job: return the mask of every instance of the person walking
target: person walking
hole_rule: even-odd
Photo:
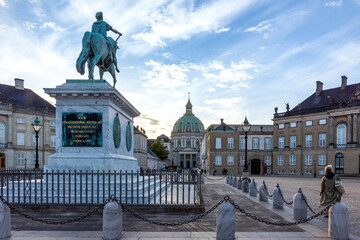
[[[320,196],[320,206],[327,206],[337,198],[341,196],[341,193],[337,191],[336,187],[335,186],[335,181],[339,181],[340,177],[334,173],[332,165],[327,165],[324,170],[325,174],[322,179],[321,181]]]

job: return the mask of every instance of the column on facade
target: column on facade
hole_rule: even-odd
[[[7,143],[12,143],[12,137],[13,133],[12,128],[12,116],[9,115],[7,120],[8,120],[6,131],[6,133],[5,133],[7,136]]]
[[[334,144],[334,118],[332,117],[330,117],[330,144]]]
[[[358,122],[357,118],[357,114],[354,114],[353,117],[353,141],[351,142],[357,143],[357,134],[358,136],[357,130],[358,132],[357,127]]]
[[[347,120],[348,125],[347,123],[348,127],[347,125],[347,143],[351,143],[352,141],[351,134],[352,136],[351,132],[352,133],[351,131],[352,121],[351,115],[348,115],[347,118],[348,122]]]

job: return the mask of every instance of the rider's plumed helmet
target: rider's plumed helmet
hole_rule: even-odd
[[[97,12],[95,16],[97,20],[102,20],[103,18],[103,13],[101,12]]]

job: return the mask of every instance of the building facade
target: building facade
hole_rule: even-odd
[[[336,173],[343,174],[351,174],[360,173],[360,134],[359,129],[360,125],[359,121],[360,107],[360,84],[347,85],[347,77],[342,75],[340,87],[323,90],[323,82],[317,81],[316,85],[316,91],[310,96],[291,110],[287,104],[287,111],[279,114],[276,107],[273,121],[274,125],[274,174],[315,175],[320,174],[324,174],[324,167],[329,164],[332,164]]]
[[[0,84],[0,169],[11,168],[34,168],[36,156],[35,151],[36,142],[35,133],[31,124],[37,116],[43,125],[39,133],[39,142],[38,146],[39,156],[39,163],[40,167],[47,164],[48,157],[55,152],[56,135],[55,130],[55,107],[35,93],[32,90],[24,88],[24,80],[20,79],[15,79],[15,86]]]
[[[202,168],[209,172],[213,171],[215,169],[218,173],[222,173],[224,170],[228,173],[239,174],[244,170],[245,156],[245,135],[240,124],[235,124],[227,125],[222,118],[220,124],[211,124],[205,131],[201,146]],[[273,125],[251,125],[250,131],[248,133],[247,145],[248,151],[248,161],[249,169],[251,174],[271,174],[272,164],[273,136]]]
[[[134,127],[134,156],[138,161],[139,167],[144,170],[148,169],[148,165],[147,156],[148,155],[147,150],[147,136],[145,130],[137,126],[138,127]]]
[[[204,132],[204,128],[203,124],[200,119],[195,116],[192,111],[192,105],[189,97],[186,107],[186,111],[183,116],[178,119],[174,125],[171,134],[171,155],[173,167],[188,168],[201,167],[200,158],[200,147],[202,136]]]

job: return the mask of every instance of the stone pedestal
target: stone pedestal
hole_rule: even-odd
[[[219,208],[218,212],[217,221],[217,226],[216,239],[219,240],[234,240],[235,238],[235,210],[233,205],[229,203],[222,203]]]
[[[255,197],[257,197],[257,186],[255,181],[253,180],[250,184],[250,188],[249,193],[250,191],[250,196]]]
[[[0,201],[0,239],[6,239],[10,237],[11,237],[11,220],[10,211],[9,207],[2,203],[2,201]]]
[[[113,88],[104,80],[67,80],[66,83],[55,88],[45,88],[45,92],[56,99],[56,153],[49,157],[48,165],[44,166],[44,170],[88,170],[123,171],[127,170],[136,172],[139,168],[137,160],[134,156],[133,149],[134,144],[133,127],[133,118],[140,115],[139,111],[125,98],[114,88]]]
[[[268,195],[266,194],[267,188],[265,184],[263,183],[260,187],[259,196],[259,200],[261,201],[268,202]]]
[[[347,206],[343,203],[336,203],[334,206],[330,207],[329,212],[328,234],[328,237],[338,240],[345,240],[349,239],[349,212]]]
[[[302,197],[301,193],[298,193],[294,195],[293,200],[293,211],[294,219],[297,220],[303,220],[307,219],[307,206],[305,202]],[[304,194],[304,198],[306,199],[306,197]]]
[[[103,213],[103,239],[106,240],[116,240],[121,239],[122,235],[122,211],[118,204],[115,202],[110,202],[105,205],[105,207]]]

